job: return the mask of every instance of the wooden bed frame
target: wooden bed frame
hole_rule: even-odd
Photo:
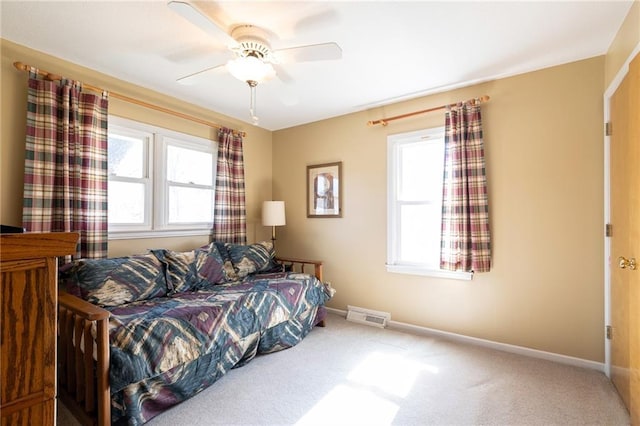
[[[109,375],[109,342],[108,329],[109,311],[99,307],[63,291],[59,292],[58,337],[58,396],[64,404],[83,425],[94,425],[105,426],[111,424],[111,409]],[[315,276],[322,282],[322,261],[287,258],[275,258],[279,262],[295,271],[305,272],[305,266],[313,266]],[[325,326],[324,319],[316,325]],[[97,331],[95,337],[91,330]]]

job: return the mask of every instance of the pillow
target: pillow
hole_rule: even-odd
[[[264,272],[270,270],[273,266],[272,262],[275,255],[272,242],[265,241],[248,245],[227,244],[227,249],[239,278],[243,278],[250,274],[257,272]]]
[[[197,290],[212,284],[218,284],[238,280],[230,261],[226,267],[216,245],[212,243],[194,250],[182,252],[178,252],[167,249],[157,249],[151,250],[167,268],[167,281],[171,290],[170,294],[180,293]]]
[[[223,265],[224,282],[232,282],[239,281],[240,279],[235,266],[232,261],[229,250],[230,243],[214,242],[210,244],[215,246],[221,258]]]
[[[179,252],[167,249],[152,249],[151,251],[160,261],[166,265],[168,287],[170,290],[170,294],[180,293],[197,289],[200,283],[195,267],[195,251]]]
[[[227,252],[224,258],[215,242],[196,250],[196,269],[199,277],[211,284],[221,284],[223,283],[237,281],[238,277],[232,263],[228,256]]]
[[[168,290],[163,266],[153,254],[149,254],[107,259],[82,259],[75,262],[71,272],[73,283],[77,287],[80,297],[92,303],[102,306],[117,306],[131,302],[165,296]]]

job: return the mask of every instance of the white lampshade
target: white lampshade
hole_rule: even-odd
[[[257,83],[261,82],[275,75],[275,71],[272,65],[269,63],[264,62],[260,59],[254,56],[246,56],[244,57],[240,57],[229,61],[226,66],[229,72],[236,78],[244,82],[253,81]]]
[[[262,226],[281,226],[286,224],[285,213],[285,206],[284,201],[264,201],[262,209]]]

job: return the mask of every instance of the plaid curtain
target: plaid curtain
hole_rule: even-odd
[[[215,203],[215,208],[213,226],[213,240],[237,244],[246,244],[246,217],[243,154],[243,141],[241,136],[236,134],[231,129],[221,128],[219,134]]]
[[[473,102],[466,102],[448,107],[445,116],[445,158],[442,215],[440,269],[470,272],[489,272],[491,265],[491,254],[488,201],[480,105]]]
[[[79,232],[80,236],[76,258],[99,258],[107,256],[108,223],[107,208],[107,125],[108,101],[105,94],[84,93],[77,82],[65,80],[59,83],[37,79],[36,73],[31,73],[28,84],[27,123],[23,203],[23,226],[29,232]]]

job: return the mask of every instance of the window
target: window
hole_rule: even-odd
[[[109,175],[108,190],[108,214],[109,228],[116,227],[123,229],[151,229],[151,201],[152,187],[150,162],[153,134],[151,133],[110,124],[108,134],[108,171]]]
[[[216,173],[217,143],[212,141],[115,117],[110,117],[108,136],[109,198],[109,239],[179,235],[205,235],[211,232],[214,210],[215,181]]]
[[[470,279],[473,274],[460,272],[444,271],[439,268],[444,158],[444,127],[388,136],[388,181],[387,270],[393,272],[465,279]]]

